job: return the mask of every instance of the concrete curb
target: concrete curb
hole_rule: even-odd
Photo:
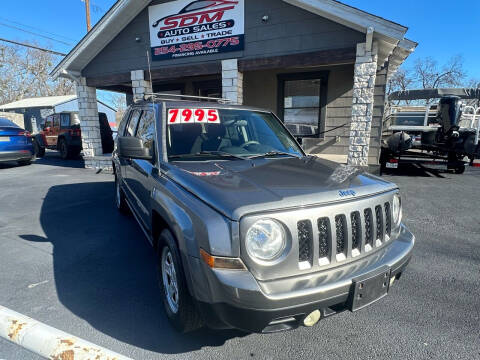
[[[133,360],[131,359],[101,347],[39,322],[33,319],[4,307],[0,305],[0,336],[33,352],[43,357],[54,360]]]

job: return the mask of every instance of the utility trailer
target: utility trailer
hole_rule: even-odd
[[[427,89],[423,90],[411,90],[392,93],[389,97],[389,102],[383,123],[382,138],[382,149],[380,161],[382,168],[398,168],[400,163],[416,163],[451,170],[458,174],[464,173],[466,164],[474,165],[476,159],[480,159],[480,109],[479,105],[480,95],[480,89]],[[430,100],[439,99],[438,103],[425,106],[400,106],[390,105],[393,100]]]

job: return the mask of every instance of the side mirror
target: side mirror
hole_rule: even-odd
[[[146,160],[151,161],[153,158],[152,154],[150,154],[150,150],[144,147],[143,142],[141,139],[134,137],[118,137],[117,149],[120,157],[134,159]]]

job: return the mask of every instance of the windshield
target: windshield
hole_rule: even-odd
[[[219,109],[168,109],[167,150],[169,159],[177,161],[182,160],[188,161],[209,160],[213,158],[246,159],[250,157],[267,156],[304,156],[302,151],[292,137],[285,129],[276,117],[269,113],[241,110]]]
[[[14,123],[13,122],[9,120],[4,118],[0,118],[0,126],[3,127],[20,127]]]

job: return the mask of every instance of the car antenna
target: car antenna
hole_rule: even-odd
[[[152,93],[153,91],[153,85],[151,68],[150,53],[148,47],[146,50],[147,59],[149,76],[150,84],[150,85],[152,88]],[[152,104],[154,113],[155,121],[157,121],[156,117],[155,104],[155,98],[156,97],[152,96]]]

